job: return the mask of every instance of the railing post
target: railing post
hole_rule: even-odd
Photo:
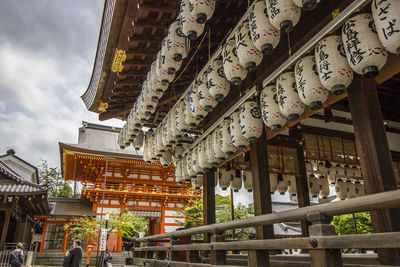
[[[189,263],[201,263],[201,259],[199,253],[199,251],[187,251],[186,254],[186,261]]]
[[[179,251],[174,251],[170,249],[172,248],[170,248],[168,257],[169,261],[179,261]],[[175,245],[178,245],[179,244],[179,240],[176,238],[172,237],[170,241],[170,245],[171,247]]]
[[[164,251],[157,251],[156,254],[156,259],[159,260],[165,260],[166,258],[166,252]]]
[[[270,192],[270,187],[269,170],[267,154],[267,144],[265,130],[261,137],[254,143],[250,144],[250,163],[252,174],[254,208],[256,216],[264,214],[272,213],[272,204]],[[248,250],[248,266],[255,267],[265,267],[270,266],[269,261],[269,254],[268,250]],[[269,226],[256,226],[256,239],[274,239],[273,225]]]
[[[211,170],[205,173],[204,172],[203,183],[203,219],[204,225],[207,225],[216,223],[215,202],[215,170]],[[204,242],[209,244],[210,240],[210,234],[204,234]]]
[[[151,251],[146,250],[145,253],[145,258],[148,259],[153,259],[154,255],[154,253],[155,252]],[[154,246],[154,242],[149,241],[148,243],[147,241],[146,247],[150,247]]]
[[[210,264],[219,266],[220,265],[226,265],[226,251],[214,250],[212,245],[212,249],[210,253]],[[211,243],[225,242],[225,239],[222,232],[215,232],[211,237]]]
[[[336,234],[334,227],[331,223],[331,218],[328,217],[321,213],[307,214],[307,220],[312,223],[309,227],[310,241],[311,245],[316,247],[318,245],[313,237],[324,236],[331,236]],[[341,267],[343,266],[342,262],[341,251],[340,249],[312,249],[310,251],[311,267]]]
[[[140,256],[140,252],[135,249],[139,247],[140,247],[140,243],[138,242],[134,242],[133,246],[133,250],[132,254],[133,258],[139,258]]]

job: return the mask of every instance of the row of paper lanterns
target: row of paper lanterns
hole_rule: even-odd
[[[396,29],[396,22],[400,17],[396,9],[399,5],[398,1],[389,1],[379,2],[373,1],[372,6],[373,15],[369,14],[358,14],[349,19],[342,28],[342,36],[330,36],[322,40],[316,47],[314,54],[303,58],[298,61],[293,72],[286,72],[280,75],[275,83],[266,85],[263,90],[261,101],[264,123],[273,130],[278,130],[289,120],[297,120],[304,111],[306,105],[313,109],[320,109],[327,98],[330,90],[333,94],[342,94],[352,81],[354,72],[370,77],[374,77],[385,64],[387,59],[386,49],[391,52],[399,53],[400,34]],[[222,57],[214,60],[206,71],[198,76],[188,99],[191,103],[190,107],[192,114],[190,124],[192,128],[228,94],[230,85],[227,79],[233,84],[238,84],[247,76],[247,69],[252,70],[262,61],[262,51],[266,53],[275,47],[279,42],[280,34],[276,28],[278,20],[280,26],[290,24],[295,25],[298,21],[296,13],[300,13],[298,7],[294,6],[300,1],[285,0],[283,1],[258,1],[253,5],[247,20],[237,27],[235,36],[226,42],[223,48]],[[167,61],[161,50],[156,61],[152,66],[152,74],[145,83],[139,100],[134,106],[128,120],[128,131],[133,131],[132,136],[140,129],[142,123],[146,121],[157,106],[153,103],[157,93],[166,90],[167,85],[173,78],[162,75],[158,70],[164,70],[164,74],[173,72],[173,67],[165,65]],[[184,23],[192,24],[196,21],[192,19],[182,19],[172,24],[169,33],[173,35],[168,42],[168,35],[162,47],[165,51],[168,43],[177,43],[173,37],[177,38],[179,30],[179,25],[183,25],[181,30],[187,35],[190,29],[199,33]],[[170,53],[163,53],[169,55],[173,62],[181,58],[175,50]],[[155,88],[154,84],[165,84],[165,88]],[[377,11],[385,5],[385,15]],[[181,4],[181,9],[185,10],[185,0]],[[275,15],[277,9],[283,11]],[[186,38],[183,34],[181,41]],[[281,3],[283,8],[278,8]],[[186,16],[181,13],[181,18]],[[129,123],[131,119],[135,123]],[[215,2],[211,6],[215,7]]]
[[[252,181],[252,174],[250,170],[236,170],[224,168],[219,168],[215,173],[215,186],[219,186],[222,190],[226,190],[230,187],[234,192],[238,192],[242,187],[249,192],[252,192],[253,188]],[[269,172],[270,184],[270,193],[273,194],[277,192],[283,195],[287,192],[291,196],[297,196],[296,178],[295,175]],[[336,195],[339,200],[349,199],[365,195],[364,186],[361,180],[355,179],[348,179],[338,178],[334,183]],[[311,175],[307,179],[310,197],[315,198],[328,198],[330,195],[330,184],[327,177],[322,175],[318,177]],[[200,189],[203,184],[203,175],[199,175],[194,178],[187,178],[183,180],[178,180],[178,184],[182,184],[185,182],[192,182],[192,186],[196,189]]]
[[[190,125],[194,127],[217,105],[218,101],[223,101],[230,89],[230,83],[237,85],[247,76],[247,70],[253,70],[262,61],[262,55],[254,46],[258,47],[263,53],[268,54],[279,44],[280,32],[272,27],[265,12],[266,1],[258,1],[253,7],[250,13],[251,27],[247,19],[237,28],[235,36],[225,44],[221,57],[214,60],[202,74],[198,75],[195,85],[192,89],[190,99],[198,97],[197,104],[193,106],[194,113]],[[181,67],[182,61],[186,56],[189,48],[187,38],[194,40],[204,31],[204,22],[211,17],[215,8],[215,1],[206,1],[182,0],[181,5],[181,11],[177,20],[170,26],[167,37],[163,41],[161,50],[151,68],[146,80],[143,84],[141,93],[128,116],[127,130],[133,138],[155,110],[158,101],[173,80],[176,72]],[[263,34],[261,27],[257,29],[256,24],[265,23],[269,28],[269,34]],[[125,145],[119,145],[123,147],[130,144],[129,139],[125,138]],[[299,8],[296,6],[296,14],[300,14]],[[274,9],[273,3],[270,9]],[[255,52],[256,57],[252,56]]]

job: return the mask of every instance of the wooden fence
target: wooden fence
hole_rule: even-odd
[[[136,239],[134,251],[134,264],[150,266],[223,266],[227,264],[227,251],[247,251],[248,257],[248,266],[252,266],[252,255],[256,255],[253,251],[265,251],[265,266],[269,266],[268,252],[283,249],[307,249],[310,254],[311,267],[343,266],[341,249],[350,248],[376,249],[381,248],[400,248],[400,232],[337,236],[332,225],[330,224],[332,216],[336,215],[367,211],[396,208],[400,207],[400,189],[387,192],[364,196],[359,198],[307,207],[282,212],[267,214],[250,218],[215,224],[158,235]],[[224,231],[239,228],[262,226],[270,226],[276,223],[291,221],[298,221],[305,219],[310,223],[309,230],[310,237],[296,238],[234,241],[233,242],[225,241],[223,235]],[[179,245],[180,240],[191,240],[191,236],[197,234],[212,235],[209,243]],[[208,254],[210,264],[201,264],[200,255],[204,252]],[[168,246],[160,246],[160,242],[168,242]]]

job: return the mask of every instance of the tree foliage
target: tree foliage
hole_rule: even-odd
[[[352,214],[344,214],[346,215],[334,216],[332,223],[335,227],[336,232],[340,235],[344,235],[355,234],[353,219],[353,218]],[[359,213],[356,213],[355,215],[357,227],[357,232],[360,234],[372,233],[372,227],[371,218],[369,212],[363,212]]]
[[[121,232],[124,236],[131,237],[138,237],[140,232],[147,232],[148,225],[148,221],[144,218],[135,216],[128,211],[124,211],[119,214],[111,215],[107,226],[108,232],[107,239],[112,232]],[[77,219],[65,225],[65,229],[69,229],[70,234],[76,239],[87,240],[91,243],[97,243],[99,236],[99,229],[105,228],[105,218],[94,218],[85,216]]]
[[[183,223],[183,227],[188,228],[197,227],[203,225],[203,199],[197,201],[193,201],[182,210],[182,215],[186,217],[187,219],[185,223]],[[217,194],[215,195],[216,207],[216,222],[218,223],[230,221],[232,220],[231,209],[231,202],[229,196],[222,196]],[[234,208],[234,216],[235,220],[246,218],[254,216],[254,206],[251,204],[247,207],[239,203],[237,207]],[[235,239],[247,239],[251,236],[251,232],[249,228],[235,230]],[[232,230],[228,230],[224,232],[225,238],[232,238]]]
[[[40,179],[42,185],[48,188],[49,196],[52,197],[60,197],[73,198],[73,192],[71,187],[65,179],[60,175],[60,170],[56,167],[49,167],[47,161],[43,159],[41,159],[42,162],[40,166],[38,166]]]

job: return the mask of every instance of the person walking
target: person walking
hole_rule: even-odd
[[[63,262],[63,267],[81,267],[81,263],[83,255],[83,252],[81,246],[81,241],[79,240],[75,240],[73,244],[73,248],[66,252]]]
[[[103,266],[106,267],[112,266],[111,262],[112,258],[112,256],[109,250],[107,249],[106,248],[104,255],[104,262]]]
[[[18,242],[14,251],[12,251],[10,258],[10,265],[13,267],[21,267],[24,261],[24,257],[22,249],[23,249],[23,244],[19,242]]]

